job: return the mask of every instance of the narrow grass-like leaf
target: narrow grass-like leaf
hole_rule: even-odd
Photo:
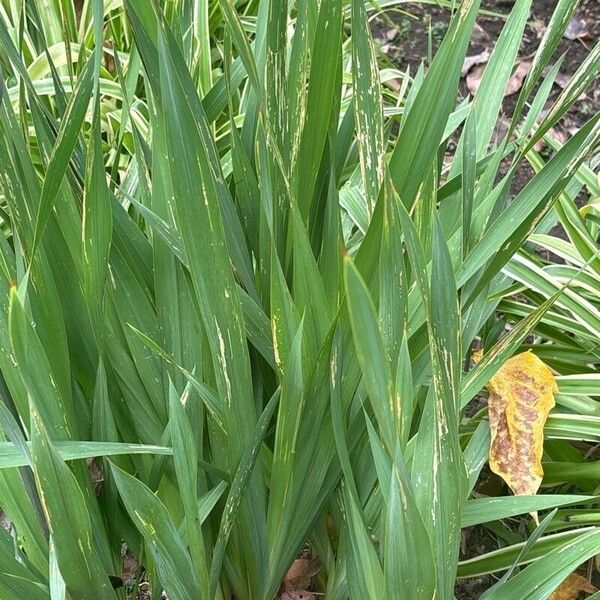
[[[16,362],[28,392],[47,429],[54,439],[67,439],[74,436],[76,422],[70,397],[65,398],[54,382],[55,377],[52,371],[44,348],[27,315],[15,288],[11,288],[10,297],[9,320],[9,328],[13,351]]]
[[[32,403],[31,412],[32,446],[31,452],[36,483],[55,546],[58,563],[69,593],[75,597],[85,598],[93,595],[99,598],[114,598],[115,594],[101,563],[94,541],[94,534],[82,491],[73,475],[49,440],[40,414]]]
[[[147,549],[155,564],[161,582],[167,594],[175,600],[182,600],[202,597],[189,555],[182,539],[179,535],[163,503],[140,481],[111,464],[111,471],[123,502],[131,518],[145,539]]]
[[[352,40],[353,84],[355,91],[353,95],[357,129],[357,139],[360,153],[361,169],[368,209],[371,215],[378,196],[380,187],[383,181],[383,170],[384,148],[382,116],[383,112],[378,71],[374,48],[364,3],[360,0],[352,0],[352,17],[353,33]]]
[[[553,550],[500,586],[496,587],[486,596],[486,600],[498,600],[502,598],[518,597],[527,600],[543,600],[572,572],[587,559],[596,554],[600,538],[600,530],[594,529],[576,537],[576,538]]]
[[[157,446],[114,442],[62,441],[53,443],[54,450],[63,461],[68,461],[94,457],[143,454],[172,455],[172,449],[162,446]],[[17,446],[9,442],[0,442],[0,469],[28,466],[28,460]],[[28,449],[31,450],[31,444],[28,442]]]
[[[434,159],[449,116],[455,101],[455,94],[472,29],[479,6],[479,0],[467,0],[462,2],[451,23],[448,31],[414,100],[418,110],[410,110],[403,121],[402,129],[391,157],[389,167],[394,186],[405,207],[411,208],[426,174]]]
[[[594,502],[596,496],[549,494],[531,496],[513,496],[494,498],[475,498],[468,501],[465,505],[461,521],[462,527],[468,527],[521,514],[573,504]]]
[[[271,398],[262,413],[256,426],[252,440],[241,459],[239,466],[234,476],[223,512],[218,538],[215,544],[210,573],[210,598],[214,598],[216,590],[228,539],[234,524],[235,519],[243,494],[246,489],[263,440],[272,417],[279,401],[280,392],[278,389]]]
[[[195,441],[190,422],[171,382],[169,393],[170,413],[170,429],[173,446],[173,454],[177,479],[185,514],[186,532],[186,539],[192,559],[194,571],[197,575],[200,587],[204,596],[208,595],[208,574],[203,537],[198,512],[198,460]]]
[[[87,297],[90,313],[95,322],[101,322],[100,314],[103,302],[103,296],[104,284],[107,274],[110,245],[112,238],[112,212],[104,167],[101,144],[100,117],[99,99],[96,98],[94,105],[91,146],[88,150],[84,199],[82,231],[84,267]]]
[[[349,583],[352,590],[366,600],[376,600],[384,597],[385,591],[383,573],[370,536],[363,520],[362,514],[352,494],[347,489],[344,493],[344,499],[347,512],[351,562],[347,567]]]
[[[59,130],[48,166],[41,193],[35,224],[34,239],[31,254],[33,255],[46,226],[58,192],[66,171],[84,119],[93,89],[95,58],[91,55],[81,76],[78,80],[76,92],[71,98]]]
[[[389,360],[384,346],[373,303],[365,284],[351,260],[347,258],[345,262],[345,286],[347,297],[349,314],[352,327],[354,341],[366,388],[385,444],[391,455],[394,451],[400,428],[400,407],[395,405],[394,387]]]
[[[28,567],[22,555],[19,554],[15,555],[14,541],[10,535],[2,529],[0,529],[0,569],[2,573],[0,580],[0,596],[12,600],[48,600],[49,596],[48,589],[39,581],[36,578]]]
[[[333,0],[321,4],[316,26],[312,56],[320,59],[311,61],[309,80],[311,84],[308,89],[306,113],[298,155],[297,173],[295,179],[299,208],[305,223],[309,214],[319,166],[325,145],[329,122],[335,101],[337,73],[341,64],[340,45],[342,30],[341,0]]]
[[[391,491],[387,506],[385,525],[384,559],[385,563],[385,597],[391,598],[407,596],[415,600],[428,600],[436,595],[435,568],[430,539],[416,504],[407,471],[401,454],[397,452],[391,474]]]
[[[66,585],[59,568],[54,544],[52,538],[50,541],[49,564],[49,582],[50,600],[66,600]]]

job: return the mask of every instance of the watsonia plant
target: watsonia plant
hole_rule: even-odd
[[[580,217],[573,199],[582,188],[598,193],[592,174],[600,133],[599,114],[545,160],[533,149],[599,73],[600,51],[596,46],[549,111],[542,115],[558,66],[545,73],[578,2],[559,0],[521,91],[507,136],[496,138],[497,119],[532,1],[517,0],[490,58],[476,96],[456,104],[459,78],[480,1],[457,2],[445,39],[431,63],[411,76],[378,68],[367,12],[401,2],[351,0],[148,2],[144,0],[37,4],[0,2],[0,51],[3,80],[0,110],[0,372],[0,428],[8,441],[0,443],[0,505],[12,523],[12,535],[0,534],[0,598],[122,598],[122,543],[143,567],[154,597],[272,600],[289,566],[305,546],[323,563],[315,585],[329,599],[452,598],[456,578],[510,569],[486,597],[544,599],[571,571],[598,551],[597,513],[564,507],[561,520],[544,520],[526,545],[513,531],[504,549],[459,563],[460,528],[488,523],[501,533],[500,519],[561,506],[589,506],[595,499],[590,474],[598,471],[568,440],[599,441],[597,372],[598,296],[597,206]],[[466,417],[464,410],[492,374],[532,336],[541,356],[559,373],[559,408],[548,420],[546,485],[564,484],[556,493],[529,497],[475,498],[473,489],[490,447],[485,412]],[[568,265],[542,264],[526,244],[527,239],[567,258]],[[537,172],[509,203],[514,174],[528,160]],[[558,218],[572,239],[564,243],[545,235]],[[484,358],[469,371],[469,354],[476,339],[485,345]],[[450,137],[460,139],[451,164],[442,160]],[[401,77],[401,92],[382,91],[382,81]],[[570,462],[590,471],[583,481],[564,466]],[[495,323],[498,310],[513,326],[506,331]],[[573,514],[587,527],[565,524]]]

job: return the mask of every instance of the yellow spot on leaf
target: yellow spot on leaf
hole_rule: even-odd
[[[557,388],[553,374],[543,361],[530,351],[511,357],[489,381],[486,386],[489,392],[488,407],[491,441],[489,460],[491,470],[503,478],[515,494],[536,494],[543,478],[541,460],[543,449],[543,431],[548,414],[555,403],[554,396]]]
[[[582,592],[593,593],[598,591],[588,580],[588,579],[578,574],[573,573],[549,596],[548,600],[578,600]]]

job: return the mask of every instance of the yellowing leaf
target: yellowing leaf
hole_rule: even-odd
[[[587,578],[575,573],[573,573],[551,594],[548,600],[578,600],[582,592],[593,593],[599,590],[592,585],[591,585]]]
[[[549,412],[555,403],[554,396],[557,388],[552,371],[535,355],[530,351],[511,357],[489,381],[486,386],[489,391],[488,408],[491,439],[489,462],[491,470],[503,478],[515,494],[535,494],[539,488],[543,477],[541,458],[543,450],[543,430]]]

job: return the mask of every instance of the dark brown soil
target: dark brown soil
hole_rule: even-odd
[[[382,51],[392,65],[405,70],[408,66],[413,74],[422,62],[426,63],[439,46],[448,26],[449,10],[433,6],[408,3],[401,10],[397,8],[386,12],[373,23],[374,34]],[[573,40],[563,38],[554,56],[553,61],[566,54],[557,81],[564,82],[573,74],[600,37],[600,2],[596,0],[582,0],[575,17],[586,36]],[[588,91],[585,97],[579,100],[553,131],[560,140],[565,140],[594,114],[600,110],[600,79]],[[533,0],[532,9],[519,54],[519,60],[528,60],[534,55],[557,0]],[[503,18],[482,14],[477,21],[467,56],[473,56],[485,50],[492,50],[505,22]],[[515,0],[482,0],[482,10],[504,15],[509,14]],[[532,176],[532,170],[525,163],[516,176],[513,186],[513,192],[519,191]],[[511,116],[518,94],[505,98],[503,110],[507,118]],[[555,83],[550,99],[555,99],[561,91],[561,87]],[[467,96],[469,91],[463,78],[460,89],[462,95]]]

